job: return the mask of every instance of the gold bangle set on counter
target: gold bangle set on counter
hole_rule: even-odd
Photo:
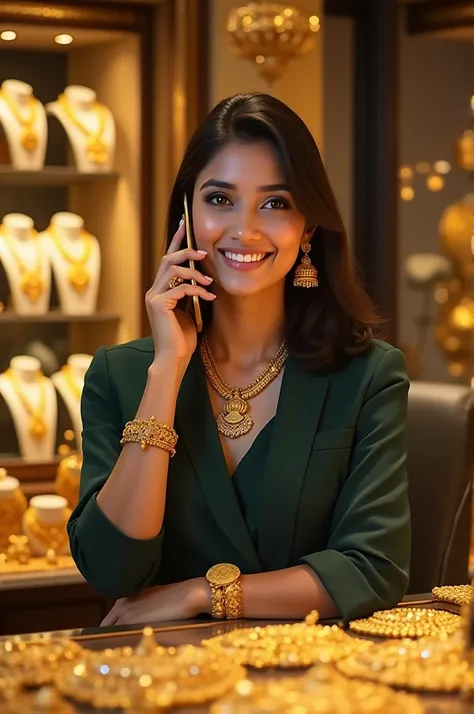
[[[242,618],[243,614],[242,591],[240,580],[241,573],[238,567],[232,564],[226,563],[220,563],[210,568],[206,574],[206,578],[211,590],[211,615],[216,619],[226,619],[233,620]]]
[[[414,692],[462,692],[466,699],[474,697],[474,672],[468,649],[460,634],[464,628],[457,628],[457,634],[438,633],[432,637],[377,642],[352,636],[350,630],[318,624],[318,612],[311,612],[303,622],[244,628],[202,641],[201,646],[185,645],[174,647],[159,646],[150,627],[146,627],[137,646],[92,650],[70,640],[38,635],[36,639],[16,637],[0,644],[0,709],[3,714],[17,714],[28,711],[70,714],[70,702],[105,710],[120,709],[130,713],[161,712],[169,708],[211,704],[210,714],[424,714],[424,703]],[[271,678],[251,677],[254,669],[274,670]],[[407,619],[408,608],[400,608],[400,620]],[[218,581],[224,577],[222,568],[217,573]],[[277,676],[281,670],[289,670],[284,676]]]

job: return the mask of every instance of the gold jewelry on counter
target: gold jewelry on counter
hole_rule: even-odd
[[[433,598],[437,601],[449,603],[457,605],[469,605],[474,599],[474,588],[470,585],[460,585],[456,586],[442,586],[433,588],[432,592]]]
[[[79,498],[80,475],[82,466],[82,458],[76,454],[69,453],[65,458],[61,459],[57,470],[55,482],[56,490],[57,494],[63,496],[67,501],[70,508],[73,509],[77,505]]]
[[[207,337],[203,336],[200,345],[201,357],[206,374],[211,385],[218,394],[226,400],[222,411],[218,416],[216,421],[218,432],[229,438],[237,438],[249,432],[253,425],[253,420],[248,413],[248,401],[262,392],[278,375],[285,364],[288,354],[285,341],[282,343],[276,355],[258,377],[248,385],[242,388],[230,387],[220,374],[211,352]]]
[[[43,573],[52,571],[68,570],[73,573],[77,573],[77,569],[71,555],[58,555],[52,549],[43,556],[31,556],[29,545],[25,545],[28,558],[25,562],[20,562],[14,555],[0,554],[0,577],[6,576],[13,579],[19,574],[30,573]],[[26,535],[21,537],[26,539]],[[18,552],[16,548],[14,552]]]
[[[136,419],[126,423],[121,441],[121,445],[129,443],[139,443],[142,450],[146,450],[147,446],[152,446],[163,449],[169,453],[172,459],[176,452],[175,448],[178,440],[178,436],[175,430],[168,425],[159,423],[153,415],[148,420],[140,419]]]
[[[33,641],[26,641],[20,636],[16,636],[10,639],[0,642],[0,666],[10,671],[12,675],[18,677],[23,685],[29,687],[39,687],[53,682],[55,672],[66,663],[74,662],[84,651],[80,645],[70,640],[60,639],[53,639],[48,635],[37,635]]]
[[[56,229],[52,224],[46,229],[57,249],[64,259],[70,266],[68,273],[69,282],[76,292],[81,293],[86,289],[90,282],[90,271],[87,266],[92,251],[93,241],[91,234],[86,231],[82,230],[80,240],[83,244],[83,249],[82,254],[76,257],[68,251],[59,237]]]
[[[65,700],[50,686],[43,686],[38,691],[31,694],[25,694],[10,700],[4,710],[2,707],[2,714],[75,714],[76,710],[75,707]]]
[[[22,518],[27,506],[27,501],[17,480],[18,486],[9,492],[4,492],[3,496],[0,500],[0,553],[7,550],[9,543],[9,537],[13,534],[22,533]],[[9,477],[6,469],[0,467],[0,483],[5,482],[13,477]],[[16,483],[12,479],[12,484]]]
[[[353,621],[349,624],[350,629],[356,633],[376,637],[403,638],[418,638],[453,633],[460,627],[461,621],[458,615],[440,610],[418,608],[414,607],[402,607],[389,610],[376,612],[372,617]]]
[[[38,135],[34,125],[36,120],[38,100],[33,96],[29,97],[28,102],[27,115],[22,114],[20,107],[13,100],[5,89],[0,89],[0,95],[17,121],[23,128],[20,140],[21,146],[27,151],[31,152],[36,150],[39,142]]]
[[[185,282],[182,277],[176,276],[175,275],[168,283],[168,288],[171,290]]]
[[[228,619],[232,620],[242,618],[242,591],[240,581],[241,572],[238,567],[232,564],[224,563],[213,565],[205,575],[211,590],[211,615],[216,619]]]
[[[31,268],[27,266],[19,252],[14,242],[8,234],[4,226],[0,225],[0,235],[5,242],[13,258],[17,265],[20,275],[20,288],[25,294],[31,302],[37,302],[44,292],[45,288],[42,272],[42,265],[41,252],[36,231],[32,229],[31,233],[32,237],[35,242],[36,252],[35,266]]]
[[[63,695],[83,704],[88,704],[98,708],[134,709],[155,711],[172,706],[188,706],[204,704],[226,694],[245,676],[245,670],[230,658],[191,645],[167,648],[158,646],[154,638],[152,629],[147,627],[137,648],[125,647],[87,652],[82,660],[74,662],[58,671],[55,678],[56,687]]]
[[[61,516],[61,520],[55,523],[49,523],[41,520],[38,516],[36,509],[29,507],[24,516],[24,520],[27,530],[35,540],[37,540],[46,552],[53,550],[56,554],[62,552],[68,543],[68,536],[66,528],[71,512],[69,508],[64,509],[64,513]]]
[[[29,563],[31,556],[31,552],[29,544],[28,537],[24,535],[11,535],[8,540],[9,545],[8,546],[6,556],[6,560],[4,564],[11,561],[16,561],[20,566],[24,566]]]
[[[109,148],[103,137],[106,124],[106,110],[104,106],[98,102],[94,102],[92,109],[96,116],[98,121],[97,129],[93,130],[89,129],[75,114],[73,109],[66,95],[61,93],[58,98],[58,103],[68,118],[81,133],[86,136],[86,157],[89,162],[99,164],[103,164],[107,162],[109,157]]]
[[[345,676],[376,681],[394,687],[423,692],[455,692],[464,688],[472,678],[469,665],[463,654],[462,642],[456,637],[439,635],[435,638],[424,638],[417,640],[409,640],[405,639],[375,644],[365,651],[357,652],[338,662],[337,667]]]
[[[6,378],[8,379],[17,397],[25,410],[30,415],[29,432],[33,439],[40,441],[44,437],[47,431],[47,426],[44,417],[46,402],[46,384],[47,380],[41,371],[38,374],[37,382],[40,390],[40,395],[38,405],[34,406],[25,394],[19,381],[14,371],[10,368],[5,373]]]
[[[330,667],[319,666],[302,677],[291,677],[258,681],[243,680],[237,683],[233,692],[210,706],[210,714],[423,714],[424,710],[423,704],[416,696],[396,692],[388,687],[368,682],[355,682],[347,679]]]
[[[242,665],[258,669],[278,668],[285,669],[308,667],[318,663],[331,663],[356,651],[372,646],[371,641],[354,638],[337,626],[323,626],[317,624],[319,616],[317,612],[312,612],[306,618],[304,622],[295,624],[267,625],[269,626],[239,629],[202,641],[203,646],[233,657]]]

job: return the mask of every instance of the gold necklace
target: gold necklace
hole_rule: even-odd
[[[72,371],[69,365],[66,365],[61,368],[61,371],[65,379],[67,385],[77,399],[80,399],[82,394],[82,390],[77,384],[73,377]]]
[[[92,236],[85,231],[81,231],[81,236],[79,240],[83,240],[83,250],[82,255],[75,257],[67,250],[58,236],[55,227],[50,225],[47,230],[53,241],[57,249],[65,260],[70,263],[68,274],[69,281],[72,286],[78,293],[82,293],[87,287],[90,281],[90,273],[86,265],[90,258],[92,247]]]
[[[75,114],[66,95],[62,94],[58,96],[58,103],[66,115],[78,130],[87,137],[86,142],[86,156],[88,161],[92,163],[103,164],[107,162],[109,154],[109,150],[107,144],[102,137],[105,129],[106,121],[106,114],[105,107],[97,102],[93,102],[92,111],[98,116],[98,125],[96,130],[89,129]]]
[[[23,407],[28,413],[30,417],[29,432],[32,437],[37,440],[41,440],[46,433],[47,427],[43,416],[45,411],[46,401],[46,377],[40,372],[38,376],[38,382],[40,389],[40,398],[37,406],[32,405],[30,401],[24,393],[17,377],[12,369],[8,369],[5,374]]]
[[[0,95],[19,124],[23,126],[20,142],[24,149],[31,152],[37,148],[39,141],[37,132],[34,126],[36,120],[37,108],[37,101],[34,96],[30,96],[28,100],[28,106],[29,112],[26,117],[21,113],[20,109],[5,89],[0,89]]]
[[[66,509],[62,516],[60,521],[53,523],[49,523],[41,520],[38,516],[36,509],[29,507],[24,516],[26,528],[37,541],[47,550],[52,549],[57,553],[62,551],[68,542],[68,536],[66,528],[70,513],[69,509]]]
[[[10,236],[9,237],[4,227],[0,224],[0,235],[4,240],[12,256],[17,264],[20,274],[20,289],[24,292],[31,302],[37,302],[43,293],[45,288],[41,270],[42,266],[41,253],[36,231],[32,229],[31,234],[35,241],[36,251],[36,264],[33,268],[29,268],[23,260]]]
[[[204,336],[201,341],[200,346],[201,357],[207,377],[211,385],[220,396],[226,400],[222,411],[218,416],[216,422],[218,431],[225,436],[233,439],[241,436],[249,432],[253,425],[253,420],[248,413],[248,401],[260,393],[277,377],[287,360],[288,354],[285,341],[282,343],[276,355],[259,376],[247,386],[241,388],[228,385],[219,373],[206,337]]]

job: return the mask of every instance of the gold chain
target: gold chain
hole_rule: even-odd
[[[42,265],[41,254],[37,237],[37,232],[32,228],[31,235],[35,241],[36,255],[36,265],[30,269],[24,262],[12,239],[7,233],[4,226],[0,224],[0,233],[17,265],[20,273],[20,288],[25,294],[31,302],[37,302],[43,293],[45,288],[41,270]]]
[[[90,281],[90,272],[86,265],[90,258],[93,243],[91,234],[82,229],[80,239],[83,243],[83,250],[82,255],[75,257],[67,250],[58,236],[56,228],[51,224],[47,230],[57,249],[65,260],[70,264],[68,275],[69,281],[75,291],[81,293],[86,289]]]
[[[45,411],[46,401],[46,378],[41,371],[38,376],[38,384],[40,388],[40,398],[37,406],[32,405],[30,401],[24,393],[17,377],[12,369],[8,369],[5,374],[23,407],[28,413],[30,417],[29,432],[34,439],[41,440],[44,436],[47,430],[46,424],[43,417]]]
[[[37,99],[30,95],[28,105],[29,112],[28,116],[23,116],[19,108],[9,95],[5,89],[0,89],[0,96],[8,107],[18,123],[22,125],[23,129],[20,142],[23,148],[28,151],[34,151],[38,145],[38,134],[34,127],[37,113]]]
[[[61,372],[65,379],[67,385],[74,394],[76,398],[80,399],[82,392],[82,388],[78,386],[73,376],[72,371],[69,365],[66,365],[61,368]]]
[[[66,527],[70,513],[69,509],[62,516],[60,521],[55,523],[48,523],[41,520],[34,509],[30,507],[26,512],[24,517],[26,526],[31,535],[47,550],[52,549],[57,553],[62,551],[67,543],[68,537]]]
[[[98,102],[94,102],[92,110],[98,118],[98,125],[96,130],[89,129],[75,114],[66,95],[62,94],[58,98],[59,105],[70,120],[79,131],[87,137],[86,144],[86,155],[89,162],[94,163],[102,164],[107,162],[109,154],[108,146],[102,137],[105,129],[106,121],[106,114],[105,107]]]
[[[276,378],[282,369],[288,357],[288,352],[285,341],[282,343],[276,355],[258,377],[245,387],[232,387],[226,383],[220,374],[211,352],[207,339],[204,335],[200,344],[201,357],[207,377],[211,385],[218,394],[226,400],[222,411],[218,416],[216,420],[218,431],[229,438],[236,438],[249,432],[254,423],[248,412],[248,401],[260,393]]]

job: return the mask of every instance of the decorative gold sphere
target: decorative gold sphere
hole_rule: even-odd
[[[446,256],[452,260],[457,272],[465,278],[474,277],[474,264],[471,245],[472,237],[474,233],[474,202],[464,200],[454,203],[447,207],[443,213],[439,225],[439,229],[442,248]]]
[[[279,2],[252,2],[231,10],[227,22],[227,29],[239,54],[243,57],[256,63],[258,73],[271,84],[282,76],[290,60],[308,53],[314,47],[316,34],[320,28],[319,18],[314,15],[310,16],[302,10],[292,5]]]

